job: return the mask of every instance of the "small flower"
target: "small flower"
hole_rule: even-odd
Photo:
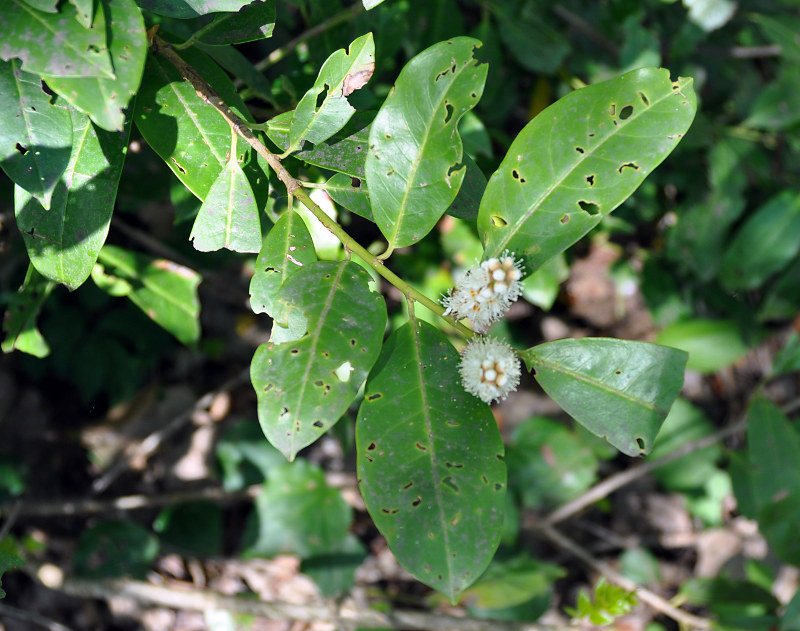
[[[522,266],[520,261],[516,261],[506,250],[500,258],[491,258],[468,270],[456,281],[456,285],[449,295],[443,297],[442,302],[446,309],[443,315],[453,315],[456,319],[467,318],[474,330],[481,333],[486,331],[491,323],[501,318],[521,293],[520,280],[522,276]]]
[[[465,390],[488,403],[498,400],[505,399],[509,392],[516,390],[519,383],[521,371],[520,361],[510,346],[494,338],[488,337],[477,337],[472,339],[462,352],[459,368]]]

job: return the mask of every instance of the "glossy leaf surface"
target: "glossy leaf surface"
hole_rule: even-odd
[[[147,43],[142,15],[134,0],[102,0],[108,33],[109,53],[113,62],[115,78],[100,77],[76,78],[45,76],[47,85],[78,109],[88,114],[97,125],[109,131],[118,131],[123,129],[125,122],[124,110],[138,89],[141,81],[147,49]]]
[[[23,236],[30,259],[40,273],[55,282],[64,284],[71,290],[77,288],[88,278],[107,235],[127,145],[129,126],[122,132],[109,132],[96,128],[86,116],[71,109],[73,136],[72,152],[69,164],[55,188],[50,209],[46,210],[28,193],[17,186],[15,193],[15,211],[17,224]]]
[[[195,220],[190,236],[196,250],[205,252],[218,250],[224,248],[238,252],[258,252],[261,246],[261,232],[259,214],[255,198],[249,182],[237,160],[230,159],[209,190]]]
[[[253,276],[250,283],[250,302],[252,310],[256,313],[266,313],[273,317],[276,313],[275,302],[281,285],[295,272],[317,260],[311,236],[299,213],[287,211],[278,220],[269,232],[258,255]]]
[[[333,53],[324,63],[313,86],[303,96],[294,111],[289,131],[289,150],[294,151],[306,140],[316,145],[326,140],[343,128],[355,111],[348,101],[348,96],[365,85],[371,77],[375,69],[373,35],[369,33],[352,42],[348,50],[340,49]]]
[[[101,251],[99,261],[104,268],[102,279],[95,278],[96,272],[92,275],[104,289],[103,282],[115,277],[129,285],[130,290],[123,293],[149,317],[185,344],[193,344],[199,339],[200,329],[199,318],[200,306],[197,294],[197,288],[202,278],[193,270],[164,259],[157,259],[107,244]]]
[[[633,457],[651,452],[655,438],[683,384],[683,374],[687,356],[685,352],[654,344],[605,338],[585,338],[581,339],[565,339],[542,344],[520,353],[530,370],[534,368],[536,379],[548,395],[576,420],[593,433],[604,438],[622,452]]]
[[[216,12],[236,12],[252,2],[252,0],[137,0],[138,4],[145,9],[161,15],[185,19]]]
[[[383,104],[371,127],[368,154],[365,167],[375,221],[392,247],[409,246],[425,236],[455,199],[464,178],[463,145],[457,130],[459,118],[477,104],[484,87],[488,66],[475,59],[474,52],[481,42],[467,37],[460,37],[433,45],[409,61],[400,73],[394,88]]]
[[[30,73],[67,77],[102,77],[113,79],[114,73],[106,40],[105,18],[99,5],[94,17],[93,28],[87,29],[78,22],[75,8],[71,3],[61,2],[58,13],[37,11],[21,0],[7,0],[0,12],[0,31],[4,34],[0,52],[0,58],[7,61],[15,57],[21,58],[23,70]]]
[[[72,146],[72,122],[68,107],[51,103],[52,97],[44,92],[39,76],[21,71],[18,59],[7,62],[0,62],[0,110],[3,114],[0,118],[0,166],[9,178],[39,201],[45,209],[49,209],[53,191],[60,177],[68,165]]]
[[[398,560],[420,580],[445,594],[452,601],[481,575],[494,554],[502,533],[506,483],[503,444],[490,408],[464,390],[458,375],[459,353],[435,327],[418,319],[399,328],[387,341],[367,383],[356,426],[357,462],[361,491],[370,514]]]
[[[546,261],[578,240],[634,192],[645,178],[674,148],[686,132],[695,115],[696,101],[691,78],[672,82],[666,69],[643,68],[614,79],[589,86],[568,94],[543,111],[520,132],[497,171],[490,178],[480,208],[478,227],[485,244],[485,257],[497,257],[507,248],[525,260],[526,273],[532,273]]]
[[[371,278],[358,264],[342,261],[310,263],[289,277],[278,294],[279,304],[275,319],[280,327],[300,323],[303,330],[296,329],[288,340],[278,343],[273,340],[258,347],[251,365],[251,378],[258,397],[259,420],[266,437],[292,461],[299,450],[315,441],[339,419],[353,400],[378,356],[387,320],[386,309],[382,296],[371,291],[368,285]]]
[[[219,45],[241,43],[268,38],[272,36],[275,23],[275,0],[257,0],[244,6],[236,12],[219,12],[214,15],[213,22],[204,27],[198,38],[200,42],[212,45]]]
[[[1,348],[3,353],[8,353],[17,350],[42,358],[48,355],[50,351],[49,346],[37,327],[36,321],[40,308],[51,292],[55,284],[37,272],[33,265],[29,265],[23,284],[9,302],[9,307],[2,326],[4,337]]]

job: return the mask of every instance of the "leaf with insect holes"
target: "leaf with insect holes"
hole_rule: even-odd
[[[482,94],[489,66],[477,60],[473,54],[481,45],[479,41],[468,37],[457,37],[428,48],[408,62],[400,73],[394,88],[383,104],[371,126],[369,148],[365,168],[375,221],[393,248],[407,246],[421,240],[433,227],[454,200],[461,187],[465,174],[462,142],[457,130],[459,119],[476,105]]]
[[[387,341],[365,387],[365,397],[359,409],[356,430],[358,479],[368,511],[400,563],[420,580],[445,594],[452,602],[483,573],[494,554],[503,529],[506,483],[503,442],[490,408],[464,390],[458,378],[459,354],[442,333],[425,321],[417,320],[403,325]]]
[[[642,68],[613,79],[574,91],[544,110],[519,133],[499,167],[491,177],[482,198],[477,226],[485,246],[485,258],[500,256],[507,249],[524,259],[526,273],[533,273],[546,261],[576,242],[633,193],[649,173],[669,155],[688,129],[695,115],[696,101],[691,79],[671,80],[666,69]]]
[[[350,94],[364,86],[370,79],[375,69],[373,36],[370,32],[352,42],[347,52],[343,49],[336,50],[324,63],[313,86],[305,93],[294,111],[289,132],[289,152],[294,151],[306,140],[316,145],[326,140],[343,128],[355,111],[347,98]]]
[[[258,414],[262,429],[270,442],[290,460],[303,448],[316,440],[342,416],[354,399],[379,353],[387,320],[386,306],[381,295],[370,290],[370,275],[356,263],[342,261],[310,263],[295,272],[286,280],[278,293],[275,320],[279,326],[291,327],[292,321],[305,323],[305,331],[295,331],[280,344],[273,340],[258,347],[251,364],[251,377],[258,399]]]
[[[250,302],[252,310],[256,313],[265,313],[275,316],[275,301],[281,286],[291,274],[309,264],[314,263],[317,259],[311,236],[303,220],[299,214],[290,210],[283,214],[268,233],[255,264],[254,273],[250,283]]]
[[[13,182],[32,195],[47,211],[50,207],[53,191],[69,162],[72,146],[72,121],[69,109],[62,104],[53,104],[51,96],[44,91],[40,77],[21,70],[19,61],[15,59],[8,62],[0,62],[0,109],[4,114],[0,119],[0,166]]]
[[[564,339],[539,345],[519,353],[529,370],[535,370],[535,377],[547,394],[578,422],[591,432],[605,439],[622,452],[630,456],[638,456],[650,452],[657,434],[683,384],[684,369],[688,355],[683,351],[654,344],[605,338],[586,338],[582,339]]]
[[[22,234],[31,262],[42,275],[73,290],[82,284],[89,276],[108,233],[130,129],[130,120],[122,132],[108,132],[94,126],[88,117],[70,108],[72,123],[72,152],[69,164],[56,185],[49,210],[45,210],[43,206],[26,191],[18,187],[15,192],[15,214],[18,228]]]

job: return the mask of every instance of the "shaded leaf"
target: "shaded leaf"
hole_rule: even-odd
[[[224,248],[238,252],[258,252],[261,246],[261,232],[258,208],[251,186],[237,160],[230,159],[209,190],[195,220],[190,236],[195,249],[205,252],[218,250]]]
[[[552,74],[556,71],[570,50],[570,44],[561,32],[548,23],[544,14],[549,4],[526,2],[520,10],[515,10],[501,4],[494,10],[499,22],[497,32],[506,45],[507,50],[522,67],[534,73]]]
[[[354,40],[347,51],[340,49],[330,55],[323,65],[314,84],[303,96],[294,111],[289,130],[289,147],[287,151],[295,151],[305,139],[315,145],[326,140],[343,128],[355,111],[346,98],[353,92],[364,86],[372,76],[375,67],[374,54],[374,44],[371,32]]]
[[[741,328],[734,322],[729,320],[714,320],[695,318],[674,322],[663,329],[656,338],[657,343],[681,349],[689,353],[687,368],[708,374],[715,372],[732,364],[747,352],[748,348],[742,338]]]
[[[73,136],[72,152],[69,164],[55,188],[50,209],[46,210],[28,193],[17,186],[15,193],[15,213],[18,227],[23,236],[31,262],[42,275],[73,290],[79,286],[88,278],[107,235],[128,140],[130,124],[121,132],[109,132],[96,128],[86,116],[71,109]]]
[[[742,124],[749,127],[771,131],[780,131],[800,124],[800,93],[796,88],[800,83],[800,67],[793,64],[783,67],[775,81],[768,84],[759,93],[754,102],[749,116]]]
[[[72,146],[72,120],[68,108],[51,103],[51,96],[44,92],[39,76],[21,71],[18,59],[10,62],[0,62],[0,111],[4,112],[0,119],[0,166],[13,182],[24,189],[42,204],[43,208],[49,209],[53,190],[69,162]]]
[[[275,0],[257,0],[243,6],[237,12],[216,12],[211,23],[203,29],[198,41],[211,45],[219,45],[241,43],[268,38],[272,36],[275,23]]]
[[[481,203],[478,226],[486,247],[485,257],[497,257],[507,248],[524,259],[526,272],[531,274],[546,261],[578,240],[628,197],[654,168],[672,151],[688,128],[695,114],[696,101],[691,78],[672,82],[666,69],[644,68],[572,92],[544,110],[519,133],[497,171],[491,176]]]
[[[256,500],[257,537],[243,552],[246,557],[262,556],[269,557],[284,553],[290,553],[306,558],[340,549],[345,542],[352,519],[352,509],[343,499],[338,489],[328,486],[322,468],[300,458],[297,462],[273,469]]]
[[[337,173],[326,182],[325,189],[333,201],[352,212],[369,220],[374,222],[366,181],[355,178],[343,173]]]
[[[68,0],[76,9],[75,19],[85,28],[89,28],[92,26],[94,17],[94,8],[95,0]]]
[[[503,530],[506,478],[502,440],[490,409],[464,390],[458,377],[459,353],[435,327],[417,319],[402,326],[388,339],[366,385],[356,424],[357,466],[361,492],[369,512],[399,562],[418,578],[455,602],[461,592],[481,575],[493,556]]]
[[[305,325],[302,333],[294,332],[289,340],[277,344],[274,339],[258,348],[251,364],[251,378],[258,397],[259,420],[266,437],[292,461],[299,450],[315,441],[337,421],[354,399],[379,353],[387,320],[386,309],[382,296],[369,290],[370,275],[355,263],[342,261],[310,263],[290,276],[281,287],[275,319],[281,325],[288,326],[293,318]]]
[[[0,47],[0,58],[7,61],[15,57],[21,58],[24,71],[35,74],[68,77],[104,77],[110,79],[115,77],[106,41],[106,22],[101,4],[97,5],[92,28],[86,28],[79,23],[75,7],[68,3],[61,3],[58,13],[53,13],[37,11],[21,0],[8,0],[0,13],[0,32],[4,33],[3,43]]]
[[[159,544],[157,537],[137,523],[125,520],[106,520],[82,531],[74,552],[75,574],[89,578],[113,578],[127,575],[135,578],[144,579],[150,564],[158,554]]]
[[[128,282],[132,289],[124,294],[151,319],[168,331],[184,344],[194,344],[199,338],[200,332],[199,315],[200,307],[197,291],[201,278],[195,271],[164,259],[158,259],[110,245],[105,245],[101,251],[99,261],[104,267],[105,276],[115,276]]]
[[[417,242],[428,233],[456,197],[465,175],[462,143],[457,131],[459,119],[479,101],[489,67],[475,59],[474,52],[481,42],[472,38],[458,37],[435,45],[419,54],[406,64],[372,124],[365,172],[369,187],[375,221],[392,247],[402,247]]]
[[[781,56],[795,63],[800,63],[800,41],[798,41],[797,34],[800,30],[800,18],[784,13],[779,15],[769,15],[761,13],[754,13],[751,17],[758,25],[768,39],[779,46]]]
[[[683,351],[648,343],[602,338],[560,339],[540,345],[519,353],[530,370],[535,368],[535,377],[547,394],[578,422],[593,433],[604,438],[622,452],[632,457],[649,453],[659,430],[683,384],[683,374],[687,356]]]
[[[250,283],[250,302],[252,310],[256,313],[266,313],[273,317],[276,313],[275,303],[280,287],[291,274],[305,266],[314,263],[317,259],[310,233],[300,215],[292,211],[287,211],[278,220],[269,232],[258,255],[253,276]]]
[[[44,79],[51,88],[78,109],[88,114],[97,125],[110,131],[122,130],[125,123],[124,110],[138,89],[141,81],[147,49],[147,42],[141,13],[134,0],[100,0],[105,12],[110,55],[113,62],[116,78],[98,77],[72,78],[44,75]]]
[[[163,509],[154,520],[153,528],[159,535],[161,542],[168,545],[182,554],[203,558],[219,556],[223,554],[223,520],[222,509],[219,505],[209,501],[198,500],[178,503]]]
[[[3,575],[7,571],[22,567],[24,565],[24,561],[18,554],[16,545],[11,537],[5,537],[0,542],[0,580]],[[0,600],[6,596],[6,592],[0,586]]]
[[[317,554],[304,560],[301,567],[302,572],[314,580],[323,596],[330,597],[348,592],[355,583],[355,575],[358,568],[364,561],[367,555],[364,546],[356,536],[348,533],[343,542],[338,546],[322,554]]]
[[[49,346],[36,326],[36,319],[42,306],[54,287],[54,283],[37,272],[33,265],[29,264],[25,279],[18,291],[9,301],[8,310],[3,320],[2,328],[5,335],[1,348],[4,353],[8,353],[17,350],[42,358],[48,355],[50,351]]]
[[[136,0],[142,8],[157,14],[184,19],[217,12],[236,12],[252,2],[252,0]]]

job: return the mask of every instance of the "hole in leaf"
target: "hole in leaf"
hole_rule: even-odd
[[[29,150],[25,147],[18,143],[17,143],[15,147],[18,152],[22,155],[25,155]]]
[[[487,476],[485,474],[481,474],[481,479],[484,485],[488,485],[489,484],[489,480]]]
[[[415,500],[414,499],[411,503],[412,507],[417,507],[421,504],[422,500],[421,496],[418,495]]]
[[[595,182],[595,176],[593,175],[587,175],[585,179],[589,186],[593,186]]]
[[[502,490],[504,487],[505,486],[501,483],[495,483],[494,486],[494,490],[498,492]]]
[[[357,342],[355,338],[351,338],[349,341],[350,345],[354,347],[355,347]]]
[[[615,375],[621,375],[622,373],[622,371],[618,369],[618,370],[615,371]]]
[[[414,484],[414,480],[410,481],[402,487],[403,490],[407,490],[413,486]]]
[[[561,224],[566,224],[569,222],[570,218],[568,214],[564,214],[559,220]]]
[[[375,459],[371,456],[367,454],[365,454],[365,457],[367,461],[371,463],[374,462]]]
[[[448,124],[452,117],[454,112],[454,107],[449,102],[445,102],[445,115],[444,124]]]
[[[474,91],[470,93],[471,98],[476,99],[479,97],[477,95]]]
[[[589,132],[588,135],[589,138],[591,138],[595,136],[595,133],[591,132]]]
[[[502,227],[506,226],[508,222],[502,217],[498,215],[494,215],[490,218],[492,225],[493,225],[497,227]]]
[[[495,455],[496,459],[500,461],[500,462],[504,462],[504,454],[500,453],[499,453]]]
[[[324,89],[318,94],[315,105],[315,109],[318,110],[321,108],[327,96],[327,84]]]
[[[639,169],[639,165],[633,162],[623,163],[618,169],[618,173],[622,174],[624,169],[629,168],[635,171]]]
[[[300,350],[296,348],[294,348],[290,350],[290,354],[296,355],[299,354]]]
[[[366,397],[368,401],[374,401],[379,399],[383,397],[382,393],[376,393]]]
[[[320,380],[316,380],[314,383],[315,386],[320,387],[325,386],[324,381]]]
[[[263,392],[270,392],[274,387],[274,383],[269,383],[263,388]]]
[[[453,468],[460,469],[464,467],[465,466],[461,463],[455,463],[447,461],[445,464],[446,468]]]
[[[172,162],[174,163],[176,167],[180,172],[185,174],[186,173],[186,169],[179,164],[174,158],[171,158]]]
[[[621,109],[618,117],[622,120],[627,120],[632,115],[634,110],[631,105],[627,105]]]
[[[640,91],[638,94],[640,98],[645,106],[649,106],[649,100],[645,93]]]
[[[521,183],[525,183],[527,179],[523,178],[517,169],[513,169],[512,172],[512,177],[517,180]]]
[[[349,361],[346,361],[333,371],[333,372],[337,379],[341,382],[345,383],[349,381],[351,373],[353,372],[354,368]]]
[[[395,509],[381,508],[381,512],[385,514],[393,515],[399,512],[399,509]]]
[[[320,420],[316,420],[313,422],[313,426],[320,429],[324,427],[324,423]]]
[[[578,153],[583,154],[585,153],[585,151],[582,147],[578,146],[576,146],[575,149]]]
[[[358,178],[355,177],[351,178],[351,186],[354,188],[360,188],[361,184],[361,180]]]
[[[582,200],[581,199],[578,203],[579,207],[585,212],[592,216],[596,215],[600,213],[600,207],[595,203]]]
[[[612,104],[609,106],[608,111],[608,115],[612,117],[616,115],[616,104]]]
[[[448,419],[445,424],[450,427],[460,427],[460,423],[452,419]]]
[[[331,278],[331,274],[326,274],[324,277],[324,279],[329,279]]]
[[[374,442],[372,442],[366,447],[367,451],[372,451],[376,449],[377,447],[376,443]]]
[[[442,485],[446,487],[455,493],[460,495],[460,489],[456,483],[453,480],[452,476],[445,476],[441,481]]]
[[[425,452],[427,451],[427,447],[418,442],[416,442],[415,445],[416,448],[421,451]]]
[[[636,442],[637,446],[641,451],[645,451],[646,449],[646,444],[644,439],[640,437],[636,437]]]

